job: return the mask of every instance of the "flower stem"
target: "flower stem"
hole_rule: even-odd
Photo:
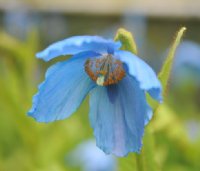
[[[155,159],[155,155],[154,142],[154,135],[153,133],[147,125],[145,132],[145,135],[143,139],[143,148],[141,152],[141,153],[136,155],[137,171],[158,171],[159,169],[157,163]]]
[[[136,163],[137,167],[136,165],[137,171],[144,171],[143,162],[143,157],[142,159],[143,155],[141,154],[136,154]]]

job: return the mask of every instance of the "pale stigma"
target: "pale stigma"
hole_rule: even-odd
[[[96,83],[96,84],[100,86],[104,86],[104,82],[105,76],[101,75],[97,78]]]

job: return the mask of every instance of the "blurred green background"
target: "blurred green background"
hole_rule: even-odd
[[[114,37],[115,33],[119,27],[123,27],[130,31],[134,34],[139,51],[139,55],[158,72],[166,56],[167,50],[172,42],[176,32],[181,26],[186,26],[188,30],[183,40],[188,40],[194,42],[199,46],[200,42],[200,13],[196,6],[200,5],[198,0],[193,0],[193,6],[190,1],[185,1],[181,3],[180,0],[162,4],[164,1],[154,0],[150,3],[144,0],[141,2],[132,0],[84,1],[79,4],[75,1],[67,0],[69,1],[60,0],[55,2],[31,0],[29,1],[1,0],[0,3],[0,171],[57,171],[80,170],[81,166],[74,168],[66,160],[66,156],[81,142],[93,136],[88,117],[88,99],[86,99],[76,113],[66,120],[46,124],[38,123],[26,115],[27,112],[31,106],[32,96],[37,92],[37,86],[44,78],[44,74],[47,67],[56,62],[56,60],[46,63],[35,58],[35,53],[41,50],[51,43],[64,38],[74,35],[95,34],[110,38]],[[172,80],[177,80],[172,69],[172,78],[169,84],[169,89],[165,103],[160,107],[155,118],[149,126],[154,136],[152,141],[154,149],[147,154],[153,156],[157,170],[168,171],[200,171],[200,83],[196,80],[200,80],[200,63],[194,61],[193,63],[198,65],[193,67],[193,65],[184,71],[182,78],[187,77],[186,81],[176,83]],[[128,157],[117,159],[117,170],[122,171],[134,171],[137,167],[136,165],[135,154],[129,154]],[[189,61],[192,60],[192,55],[197,55],[200,62],[200,57],[200,53],[194,54],[192,50],[188,50],[182,54],[187,54]],[[148,166],[148,155],[144,160]],[[144,170],[151,170],[147,166]],[[182,56],[176,56],[178,60]],[[194,80],[189,78],[194,76]],[[147,135],[145,133],[144,142]],[[192,73],[184,75],[186,73]]]

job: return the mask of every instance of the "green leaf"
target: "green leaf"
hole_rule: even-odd
[[[163,95],[165,95],[167,90],[168,82],[169,80],[172,67],[175,54],[177,48],[181,41],[181,39],[183,35],[186,30],[186,27],[182,27],[178,32],[176,37],[170,49],[167,57],[161,69],[161,70],[158,75],[159,80],[160,80],[163,87]]]
[[[118,30],[114,39],[116,41],[120,41],[122,44],[121,50],[126,50],[131,52],[137,55],[137,47],[133,36],[132,33],[122,28],[118,29]]]

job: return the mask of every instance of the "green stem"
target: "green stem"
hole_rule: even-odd
[[[144,171],[143,162],[143,158],[142,154],[136,154],[136,162],[137,168],[136,166],[137,170],[138,171]]]

